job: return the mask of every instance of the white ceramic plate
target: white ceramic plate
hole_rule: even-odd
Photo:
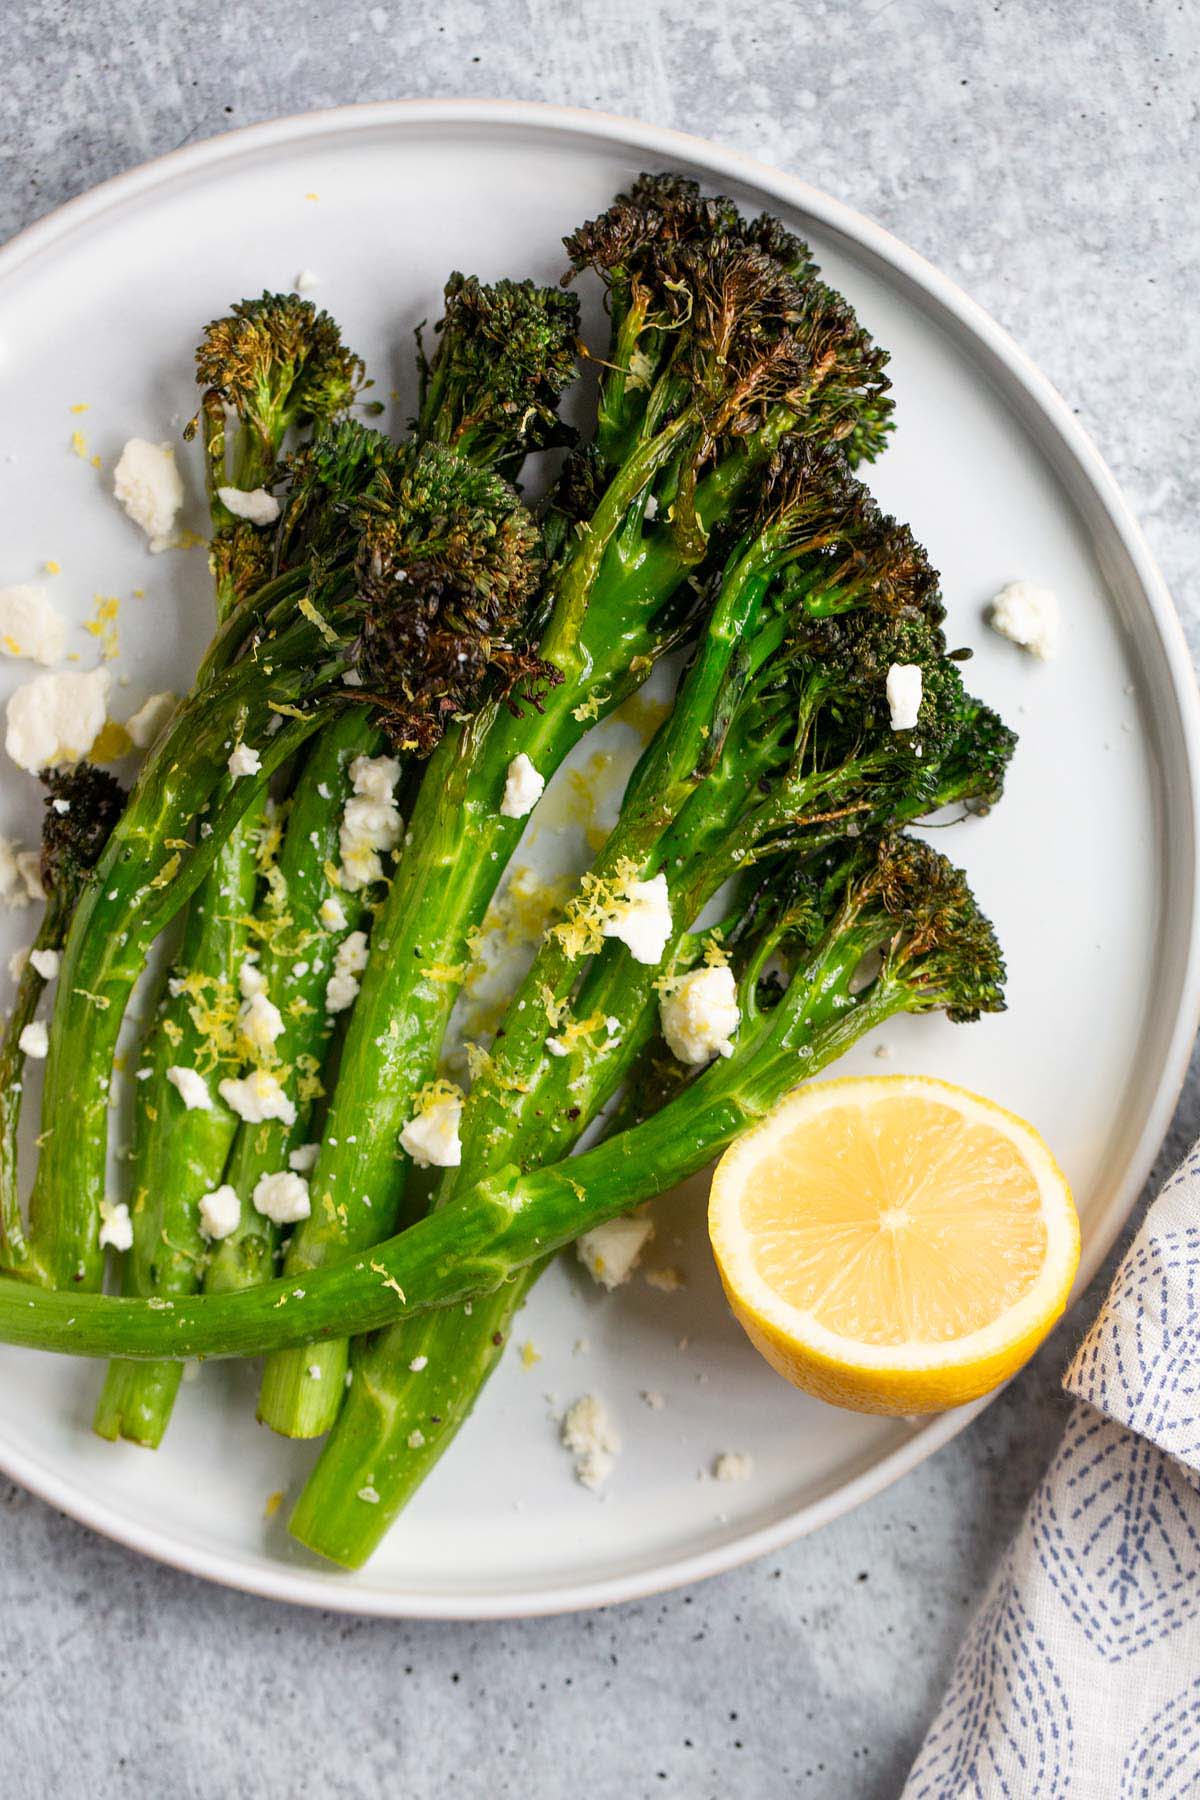
[[[184,683],[210,627],[203,553],[149,557],[108,494],[113,460],[127,436],[173,437],[192,405],[190,354],[199,326],[239,295],[289,285],[302,267],[323,277],[318,289],[403,419],[411,392],[411,326],[435,311],[449,269],[556,277],[559,237],[643,168],[684,170],[799,229],[893,357],[899,433],[872,479],[882,502],[912,523],[944,574],[952,638],[976,648],[971,680],[1023,733],[1003,807],[942,841],[968,867],[1010,958],[1009,1013],[966,1030],[929,1020],[890,1029],[891,1068],[936,1072],[992,1095],[1044,1129],[1075,1185],[1084,1225],[1081,1285],[1095,1269],[1143,1183],[1173,1107],[1196,1022],[1197,709],[1189,662],[1168,597],[1113,480],[1062,402],[996,326],[944,278],[880,229],[797,181],[693,138],[617,119],[519,104],[420,102],[351,108],[253,128],[161,159],[70,204],[0,252],[0,582],[35,578],[45,558],[62,564],[53,592],[82,621],[98,593],[122,596],[119,717],[152,690]],[[695,1196],[660,1209],[660,1256],[684,1266],[689,1285],[667,1296],[639,1281],[607,1298],[565,1262],[539,1289],[516,1333],[542,1353],[532,1370],[510,1354],[467,1430],[368,1570],[351,1578],[306,1560],[263,1511],[272,1490],[296,1490],[313,1455],[253,1425],[253,1371],[216,1364],[183,1389],[176,1422],[158,1455],[98,1442],[88,1429],[100,1369],[30,1354],[0,1352],[0,1468],[94,1528],[188,1570],[280,1598],[384,1615],[497,1616],[597,1605],[698,1578],[775,1547],[852,1507],[948,1441],[967,1413],[913,1426],[826,1410],[777,1382],[737,1332],[719,1298]],[[981,610],[999,585],[1016,576],[1047,582],[1060,594],[1066,625],[1062,659],[1042,667],[987,632]],[[602,1500],[576,1485],[557,1439],[554,1410],[588,1389],[604,1395],[624,1437],[624,1454]],[[33,782],[6,776],[0,830],[32,838],[39,810]],[[724,1449],[753,1453],[754,1479],[734,1485],[697,1478]],[[0,959],[29,932],[20,914],[4,919]],[[76,428],[102,468],[71,453]],[[0,699],[30,670],[4,667]],[[193,524],[201,526],[199,482],[191,466]],[[80,632],[76,646],[88,666],[97,645]],[[868,1045],[849,1066],[878,1069]]]

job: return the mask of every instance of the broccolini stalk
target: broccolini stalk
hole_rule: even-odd
[[[869,1030],[900,1014],[943,1010],[955,1021],[1002,1008],[1003,963],[993,934],[959,872],[925,844],[900,839],[858,843],[840,867],[792,886],[777,877],[767,890],[738,995],[745,1022],[730,1057],[713,1064],[656,1116],[571,1160],[523,1175],[511,1165],[362,1257],[343,1258],[297,1282],[289,1275],[253,1290],[160,1302],[45,1291],[0,1279],[0,1341],[71,1354],[151,1357],[251,1355],[340,1333],[369,1331],[430,1307],[448,1305],[494,1289],[523,1267],[701,1170],[802,1078],[814,1076]],[[769,1011],[756,977],[771,951],[794,961],[794,979]],[[369,1534],[381,1532],[385,1523],[359,1495]],[[877,972],[863,980],[869,957],[878,960]]]
[[[192,901],[176,978],[157,1010],[142,1058],[149,1073],[139,1085],[132,1174],[134,1245],[123,1267],[123,1291],[142,1294],[190,1291],[199,1285],[205,1258],[196,1215],[199,1199],[218,1185],[238,1120],[214,1092],[207,1106],[187,1105],[170,1072],[201,1067],[229,1075],[234,1032],[229,1018],[223,1053],[213,1061],[211,1040],[198,1031],[197,1020],[232,1008],[257,884],[255,856],[263,815],[261,799],[238,824]],[[207,328],[196,354],[212,537],[209,547],[219,628],[272,573],[273,535],[229,510],[236,493],[268,489],[276,482],[285,434],[320,430],[349,408],[363,384],[363,363],[344,348],[334,320],[298,296],[264,293],[260,300],[242,302]],[[122,1365],[111,1370],[97,1409],[96,1430],[104,1437],[126,1436],[148,1447],[161,1442],[178,1384],[178,1369]]]
[[[540,654],[562,676],[535,711],[481,715],[445,741],[429,765],[347,1037],[313,1182],[314,1212],[293,1238],[285,1268],[295,1275],[380,1240],[399,1216],[406,1168],[395,1147],[417,1096],[435,1072],[439,1045],[465,969],[470,940],[523,827],[499,812],[509,766],[522,753],[547,781],[591,721],[606,715],[643,681],[658,656],[686,632],[697,603],[686,579],[707,557],[709,535],[724,524],[746,484],[798,418],[816,438],[849,435],[855,418],[888,416],[881,357],[843,304],[813,280],[806,251],[766,221],[745,227],[729,203],[703,201],[693,184],[646,178],[604,218],[567,242],[573,265],[594,268],[609,285],[613,332],[596,445],[569,470],[551,532],[561,546],[547,585],[548,619]],[[274,1358],[265,1371],[259,1417],[287,1435],[318,1435],[330,1426],[344,1391],[347,1346],[337,1344],[309,1358]]]
[[[282,936],[272,930],[262,966],[268,994],[278,997],[287,1023],[280,1051],[285,1062],[309,1069],[308,1099],[296,1092],[297,1121],[291,1128],[279,1122],[241,1128],[227,1176],[243,1201],[240,1226],[216,1250],[205,1282],[213,1291],[263,1280],[270,1273],[279,1231],[251,1205],[258,1178],[287,1167],[288,1154],[306,1141],[317,1072],[334,1022],[324,1003],[333,953],[360,926],[369,929],[368,893],[356,882],[331,881],[339,860],[342,804],[349,792],[348,768],[355,756],[374,757],[386,748],[378,728],[366,714],[350,717],[320,736],[310,753],[291,804],[280,861],[280,884],[290,924]],[[556,418],[560,394],[574,376],[578,307],[573,297],[526,282],[502,281],[489,285],[455,273],[447,283],[433,360],[422,357],[421,408],[413,429],[416,442],[442,444],[476,467],[515,476],[531,451],[569,442],[573,434]],[[334,933],[323,911],[343,920]]]
[[[219,1078],[237,1073],[241,1060],[237,1019],[238,975],[247,947],[246,920],[253,906],[258,876],[252,848],[264,821],[261,800],[239,822],[189,905],[179,956],[145,1039],[135,1076],[135,1115],[129,1190],[134,1243],[122,1266],[122,1293],[146,1296],[194,1292],[199,1287],[207,1247],[200,1229],[199,1200],[218,1185],[239,1122],[219,1093]],[[118,1361],[111,1365],[95,1412],[94,1429],[105,1438],[123,1437],[147,1447],[158,1447],[169,1420],[182,1371],[178,1363],[143,1364]],[[205,1105],[172,1082],[172,1071],[193,1073],[204,1083]]]
[[[44,1085],[42,1146],[31,1205],[31,1255],[45,1281],[84,1289],[99,1286],[104,1261],[98,1238],[105,1177],[109,1084],[118,1035],[132,988],[142,973],[150,946],[203,880],[241,816],[260,799],[270,778],[316,728],[321,715],[314,710],[265,738],[270,700],[292,708],[308,692],[312,676],[278,668],[265,683],[269,701],[253,693],[264,686],[264,676],[250,663],[239,664],[204,694],[184,703],[146,764],[92,877],[75,908],[62,956]],[[259,772],[228,783],[225,763],[243,728],[263,744]],[[308,656],[320,659],[321,639],[301,632]],[[212,829],[191,838],[174,835],[198,822]]]
[[[993,717],[963,694],[955,667],[942,659],[936,577],[908,531],[886,518],[831,454],[790,444],[773,465],[762,512],[729,564],[705,632],[669,715],[630,781],[618,824],[562,924],[548,934],[508,1008],[490,1055],[481,1059],[462,1121],[463,1163],[442,1179],[439,1204],[513,1160],[524,1169],[566,1155],[614,1093],[656,1028],[658,994],[698,956],[688,927],[734,866],[745,869],[775,845],[783,799],[790,849],[810,855],[849,823],[913,817],[956,800],[984,806],[996,798],[1013,738]],[[397,1326],[357,1347],[354,1380],[336,1428],[299,1504],[299,1531],[310,1548],[325,1550],[324,1519],[344,1527],[337,1491],[364,1458],[404,1487],[385,1498],[394,1515],[452,1440],[501,1353],[514,1315],[541,1269],[535,1265],[464,1312],[449,1308]],[[672,934],[660,963],[638,963],[620,943],[598,944],[606,891],[635,858],[639,876],[660,867],[669,886]],[[882,695],[889,648],[903,641],[930,671],[918,742],[892,731]],[[860,613],[854,640],[859,652],[835,680],[810,638],[811,621],[839,620]],[[574,994],[581,953],[598,951]]]
[[[28,1250],[20,1202],[18,1134],[26,1055],[20,1038],[32,1021],[48,977],[37,966],[47,953],[61,953],[71,915],[83,885],[98,859],[125,802],[125,792],[111,775],[85,762],[72,768],[43,770],[42,779],[47,788],[39,873],[47,896],[45,912],[20,974],[15,1002],[0,1044],[0,1266],[19,1273],[28,1265]]]
[[[284,1027],[274,1046],[277,1062],[288,1071],[295,1121],[273,1120],[240,1124],[222,1179],[234,1188],[242,1205],[236,1229],[212,1246],[202,1285],[217,1293],[255,1284],[271,1277],[280,1229],[254,1206],[253,1196],[260,1177],[289,1169],[289,1157],[310,1139],[312,1116],[321,1094],[320,1069],[337,1017],[326,1009],[326,996],[338,945],[369,922],[370,888],[335,886],[329,875],[340,854],[339,834],[342,806],[350,787],[348,768],[355,758],[378,749],[378,729],[366,711],[352,708],[318,734],[299,776],[284,821],[282,843],[264,905],[250,927],[260,949],[257,968],[263,991],[279,1010]]]

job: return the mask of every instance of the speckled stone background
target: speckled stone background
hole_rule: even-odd
[[[1193,646],[1200,647],[1200,595],[1195,584],[1200,316],[1195,302],[1200,14],[1182,0],[729,0],[464,0],[367,6],[358,0],[173,0],[8,0],[0,13],[0,239],[106,176],[227,127],[336,102],[420,95],[519,97],[600,107],[707,134],[791,170],[874,216],[949,272],[1009,329],[1069,398],[1123,482],[1177,597]],[[1085,1301],[1025,1375],[953,1445],[885,1495],[787,1553],[694,1590],[589,1616],[492,1626],[365,1623],[275,1605],[206,1586],[101,1541],[0,1480],[0,1792],[17,1800],[56,1796],[263,1800],[316,1796],[553,1800],[573,1789],[600,1800],[674,1795],[716,1800],[883,1800],[897,1794],[975,1602],[1046,1460],[1065,1412],[1056,1376],[1089,1310]],[[1200,1091],[1194,1069],[1155,1180],[1200,1130]]]

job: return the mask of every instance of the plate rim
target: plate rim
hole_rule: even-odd
[[[121,172],[32,222],[0,247],[0,282],[106,213],[135,203],[144,195],[214,165],[310,138],[437,124],[476,125],[592,137],[652,157],[687,160],[718,177],[741,182],[803,212],[921,292],[927,302],[987,352],[1063,449],[1128,560],[1164,660],[1183,757],[1171,774],[1184,785],[1176,806],[1189,828],[1190,844],[1175,849],[1175,862],[1187,881],[1187,943],[1174,1022],[1164,1048],[1160,1083],[1113,1199],[1089,1235],[1073,1298],[1077,1298],[1106,1255],[1142,1191],[1175,1109],[1200,1021],[1200,938],[1194,928],[1200,881],[1200,702],[1192,660],[1169,591],[1117,480],[1058,390],[995,320],[937,267],[866,215],[797,177],[707,138],[607,111],[520,100],[437,97],[349,104],[293,114],[216,134]],[[951,1440],[996,1396],[936,1417],[857,1475],[770,1525],[739,1533],[704,1551],[663,1559],[629,1573],[519,1591],[445,1593],[372,1589],[339,1572],[245,1563],[236,1555],[188,1544],[174,1533],[139,1523],[30,1454],[0,1442],[0,1472],[90,1529],[173,1568],[261,1597],[355,1615],[438,1620],[495,1620],[572,1612],[639,1599],[705,1579],[787,1546],[884,1490]]]

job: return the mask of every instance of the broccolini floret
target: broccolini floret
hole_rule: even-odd
[[[559,418],[558,405],[577,370],[579,311],[576,297],[526,281],[502,280],[489,285],[455,272],[445,286],[443,316],[434,329],[436,344],[428,357],[418,331],[421,384],[419,414],[412,427],[419,441],[442,443],[477,464],[514,479],[529,453],[573,443],[576,433]]]

